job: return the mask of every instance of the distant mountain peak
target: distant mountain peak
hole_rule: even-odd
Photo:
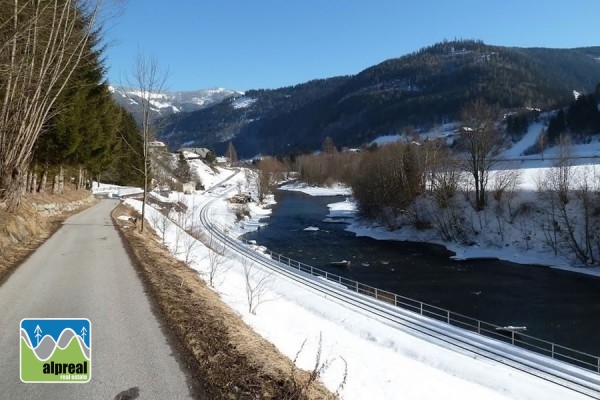
[[[161,91],[151,95],[150,105],[153,119],[163,117],[181,112],[192,112],[216,105],[230,98],[243,96],[244,92],[219,87],[213,88],[188,91]],[[140,111],[139,106],[141,102],[142,94],[140,90],[135,88],[120,87],[109,85],[108,89],[112,94],[116,102],[139,119]]]

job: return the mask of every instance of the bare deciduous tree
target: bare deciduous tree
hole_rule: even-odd
[[[309,391],[311,386],[313,386],[332,365],[335,359],[328,359],[322,362],[322,335],[320,332],[319,337],[318,346],[316,351],[314,367],[309,372],[308,376],[303,379],[299,379],[300,371],[296,365],[299,358],[305,347],[307,341],[304,340],[294,358],[292,362],[292,368],[290,376],[292,383],[292,388],[291,392],[285,396],[285,400],[297,400],[304,399]],[[331,399],[335,399],[339,397],[347,381],[348,367],[346,360],[342,357],[339,357],[344,364],[344,372],[341,381]]]
[[[92,37],[97,31],[97,18],[102,1],[65,0],[61,1],[15,0],[2,4],[4,10],[0,24],[1,29],[0,54],[0,160],[0,201],[5,200],[8,211],[14,211],[18,207],[23,192],[21,188],[25,183],[26,171],[31,160],[34,146],[44,126],[52,116],[51,111],[79,65],[83,62]]]
[[[486,205],[486,200],[489,172],[495,162],[495,157],[501,148],[502,142],[502,136],[496,126],[496,122],[498,114],[496,108],[491,106],[480,99],[474,102],[469,104],[462,110],[461,117],[464,125],[460,139],[460,144],[464,154],[464,168],[472,175],[475,192],[475,197],[473,206],[476,211],[482,211]]]
[[[245,173],[248,187],[254,186],[256,190],[259,203],[261,203],[265,200],[266,196],[273,193],[276,183],[282,179],[283,175],[283,165],[273,157],[264,157],[258,164],[257,168],[253,170],[247,169]]]
[[[215,240],[214,236],[211,234],[207,243],[208,251],[209,268],[207,273],[208,277],[209,285],[214,288],[215,279],[220,275],[226,272],[227,268],[227,264],[228,260],[225,255],[225,245],[219,241]]]
[[[190,234],[185,234],[187,235],[183,235],[182,251],[186,265],[190,266],[195,260],[194,254],[196,249],[199,248],[199,241],[195,237]]]
[[[546,243],[557,253],[560,248],[565,249],[575,256],[580,262],[587,264],[595,264],[600,257],[600,242],[596,233],[600,227],[597,212],[599,208],[597,194],[600,189],[597,173],[594,168],[588,168],[575,172],[572,166],[570,142],[567,138],[561,137],[559,141],[558,156],[555,167],[547,172],[538,182],[538,190],[545,205],[539,209],[544,217],[540,220]]]
[[[157,211],[152,213],[151,219],[153,227],[157,230],[160,235],[163,246],[166,241],[166,234],[169,228],[171,227],[172,223],[169,210],[162,210],[161,212]]]
[[[152,138],[152,125],[151,112],[152,102],[164,89],[168,77],[168,73],[160,68],[157,59],[153,57],[147,57],[139,53],[133,67],[130,85],[139,91],[141,115],[141,131],[143,139],[143,148],[142,152],[143,164],[143,172],[144,182],[142,212],[140,229],[143,233],[145,225],[145,209],[149,184],[151,168],[150,155],[150,148],[149,144]]]
[[[249,258],[245,257],[241,261],[243,269],[248,306],[248,311],[255,316],[258,306],[264,302],[266,294],[269,292],[272,281],[272,276],[264,271],[257,269],[254,263]]]
[[[458,190],[459,186],[461,172],[459,166],[454,157],[452,157],[447,150],[440,149],[436,156],[436,162],[432,165],[428,167],[429,183],[429,190],[431,194],[440,208],[445,208],[448,206]]]
[[[544,242],[553,250],[554,255],[558,255],[559,249],[559,234],[560,228],[557,219],[557,202],[554,194],[551,190],[550,183],[547,174],[540,172],[536,180],[538,195],[543,205],[540,209],[540,216],[538,219],[538,224],[540,227],[544,236]]]
[[[185,230],[185,234],[182,235],[183,237],[182,249],[185,263],[190,265],[195,261],[194,257],[195,251],[200,245],[200,243],[206,243],[206,236],[200,228],[199,213],[199,205],[195,203],[195,199],[193,196],[191,204],[186,197],[180,197],[179,201],[185,208],[185,210],[179,213],[178,223],[181,228]]]
[[[492,172],[491,188],[493,193],[493,196],[501,211],[506,204],[510,217],[512,218],[514,214],[513,209],[513,202],[517,193],[517,189],[521,181],[521,171],[518,166],[506,165],[505,168],[496,170]]]
[[[561,135],[558,141],[558,149],[557,158],[554,170],[550,176],[553,190],[557,192],[559,199],[565,206],[569,201],[569,196],[571,188],[572,168],[572,155],[571,140],[569,136]]]

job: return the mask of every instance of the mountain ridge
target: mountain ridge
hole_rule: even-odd
[[[151,118],[155,120],[163,117],[181,112],[191,112],[210,107],[232,97],[243,96],[244,92],[225,88],[218,87],[212,88],[183,91],[174,91],[162,90],[152,96],[151,103]],[[113,95],[115,101],[138,119],[139,122],[141,94],[139,89],[109,85],[109,89]]]
[[[158,136],[175,149],[183,145],[213,147],[219,153],[223,152],[228,141],[232,139],[239,155],[248,157],[257,154],[290,154],[319,149],[325,137],[330,136],[338,146],[356,147],[369,142],[377,136],[437,125],[457,119],[461,108],[478,97],[507,110],[515,110],[530,107],[546,109],[569,103],[574,89],[581,92],[591,91],[600,80],[600,46],[571,49],[521,48],[488,45],[476,40],[461,41],[441,42],[404,56],[383,61],[354,75],[319,79],[284,88],[250,90],[224,99],[200,110],[169,115],[160,118]]]

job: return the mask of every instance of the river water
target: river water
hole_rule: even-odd
[[[527,326],[527,334],[595,355],[600,355],[600,278],[543,267],[492,260],[453,261],[448,258],[454,254],[440,246],[406,242],[374,240],[345,231],[346,224],[322,222],[328,213],[327,204],[343,201],[343,196],[311,196],[298,192],[278,191],[275,196],[277,202],[270,217],[264,221],[269,224],[255,232],[244,235],[244,239],[252,239],[273,251],[305,263],[360,282],[494,324],[502,326]],[[349,269],[332,266],[330,261],[351,260]],[[316,227],[320,230],[304,231],[306,227]]]

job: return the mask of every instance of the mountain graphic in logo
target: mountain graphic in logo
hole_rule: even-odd
[[[88,382],[91,378],[91,322],[87,319],[22,319],[20,326],[20,376],[22,381],[28,383],[56,382],[69,383],[81,383]]]

